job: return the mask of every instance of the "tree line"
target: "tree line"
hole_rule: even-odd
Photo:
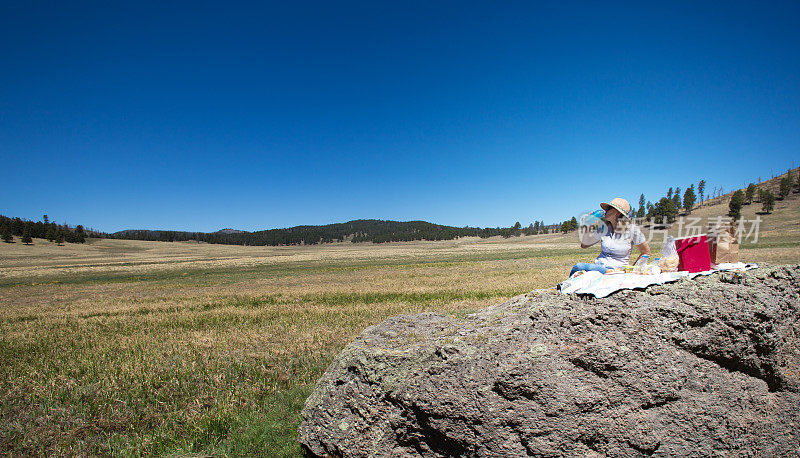
[[[693,183],[682,192],[680,187],[668,188],[666,195],[662,197],[654,203],[645,200],[644,194],[640,194],[638,210],[635,213],[635,217],[654,221],[655,223],[668,224],[674,222],[680,212],[683,210],[687,213],[691,213],[698,199],[698,193],[701,205],[706,197],[705,192],[706,184],[705,180],[700,180],[697,186],[697,192],[695,192],[695,187]]]
[[[343,223],[315,226],[300,226],[251,232],[241,231],[219,231],[211,233],[178,231],[140,230],[127,230],[110,234],[109,238],[156,241],[196,241],[217,244],[264,246],[303,245],[350,241],[355,244],[367,242],[378,243],[424,240],[451,240],[463,237],[475,236],[485,238],[496,236],[506,237],[537,234],[552,231],[554,226],[546,226],[543,221],[537,221],[524,228],[519,222],[508,228],[455,227],[435,224],[423,221],[400,222],[384,220],[364,219]]]
[[[85,243],[87,237],[98,237],[107,235],[90,230],[87,231],[82,224],[72,227],[67,224],[58,224],[49,220],[48,215],[43,215],[42,220],[36,222],[16,217],[12,218],[6,216],[0,215],[0,237],[5,243],[10,243],[14,242],[14,237],[19,237],[22,243],[29,245],[33,243],[33,238],[45,239],[60,245],[65,242],[72,243]]]
[[[478,227],[457,227],[435,224],[423,221],[404,222],[368,219],[318,226],[305,226],[249,232],[245,231],[225,230],[210,233],[186,231],[160,230],[125,230],[109,234],[93,230],[86,230],[83,225],[72,226],[51,222],[45,214],[43,220],[35,222],[0,215],[0,234],[5,242],[13,242],[15,237],[21,237],[23,243],[30,244],[35,237],[59,243],[84,243],[87,237],[166,242],[193,241],[218,244],[265,246],[310,245],[349,241],[353,243],[380,243],[425,240],[451,240],[463,237],[475,236],[485,238],[496,236],[508,237],[556,232],[558,225],[545,225],[544,221],[536,221],[524,227],[518,222],[509,227],[482,228]]]
[[[740,218],[743,205],[752,203],[756,197],[762,205],[762,211],[769,214],[774,208],[775,201],[784,199],[791,193],[796,193],[800,192],[800,173],[795,177],[790,168],[784,178],[783,176],[779,182],[777,197],[769,188],[762,188],[751,182],[744,190],[740,189],[733,193],[729,202],[729,215],[735,219]]]

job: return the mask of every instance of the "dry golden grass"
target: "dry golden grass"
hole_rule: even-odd
[[[181,243],[93,240],[89,244],[60,246],[38,239],[33,246],[0,243],[0,416],[0,452],[18,454],[79,455],[201,453],[229,455],[296,455],[299,450],[294,440],[300,409],[307,394],[332,358],[366,327],[393,315],[429,311],[454,315],[464,314],[534,289],[551,287],[565,278],[572,263],[591,260],[599,249],[580,250],[575,233],[519,237],[376,245],[345,243],[306,247],[247,247]],[[779,203],[774,215],[766,215],[760,244],[743,246],[742,259],[757,262],[796,262],[800,253],[800,234],[795,223],[800,215],[796,199]],[[699,208],[695,214],[725,213],[721,206]]]
[[[308,391],[335,354],[366,327],[392,315],[433,310],[453,314],[467,313],[538,287],[550,286],[561,276],[573,252],[559,236],[374,245],[335,244],[311,247],[242,247],[199,244],[95,240],[84,246],[60,246],[36,239],[34,246],[0,245],[0,286],[3,374],[2,414],[4,421],[1,450],[22,453],[79,454],[201,452],[228,454],[295,454],[298,450],[293,440],[300,407]]]

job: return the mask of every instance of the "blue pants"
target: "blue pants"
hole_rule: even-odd
[[[576,272],[581,270],[590,271],[597,271],[603,273],[610,268],[602,264],[594,263],[576,263],[573,267],[570,273],[570,277]]]

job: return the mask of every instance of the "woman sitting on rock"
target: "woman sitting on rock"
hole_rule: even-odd
[[[581,248],[587,248],[601,241],[601,252],[594,263],[579,263],[574,265],[570,273],[571,277],[576,271],[598,271],[604,274],[607,269],[618,268],[628,264],[633,246],[637,247],[640,252],[637,262],[645,254],[650,255],[650,248],[641,230],[630,220],[631,206],[625,199],[615,198],[609,203],[604,202],[599,205],[605,212],[604,219],[596,230],[589,230],[580,227],[581,235]]]

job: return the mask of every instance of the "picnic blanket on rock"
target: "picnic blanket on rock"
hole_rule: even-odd
[[[685,277],[693,278],[699,275],[707,275],[722,271],[742,271],[757,268],[757,264],[737,262],[738,263],[720,263],[710,270],[691,273],[684,271],[662,273],[655,275],[644,275],[631,273],[605,274],[595,271],[588,271],[581,275],[573,277],[559,284],[558,288],[562,294],[589,294],[599,298],[605,297],[616,291],[624,289],[646,288],[651,285],[673,282]]]

